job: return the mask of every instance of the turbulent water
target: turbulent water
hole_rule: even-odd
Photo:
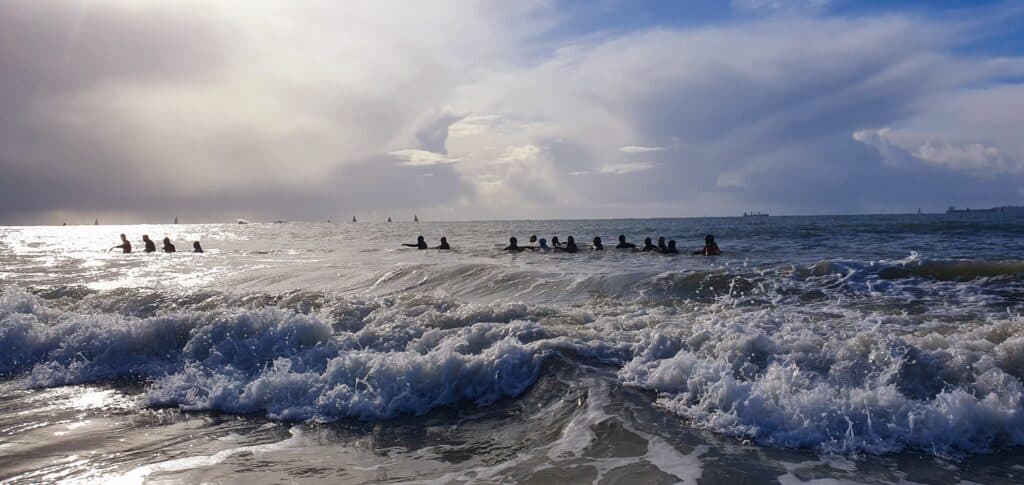
[[[469,482],[722,483],[835,479],[859,482],[1016,482],[1024,477],[1024,218],[996,214],[505,222],[0,227],[0,480],[115,482]],[[509,236],[575,236],[580,243],[600,235],[610,248],[619,233],[636,242],[663,235],[687,249],[699,249],[706,233],[715,233],[724,255],[713,257],[585,249],[579,254],[500,251]],[[148,254],[107,252],[123,231],[140,252],[142,234],[173,239],[182,251],[200,239],[207,253]],[[432,245],[447,235],[453,251],[400,249],[422,233]]]

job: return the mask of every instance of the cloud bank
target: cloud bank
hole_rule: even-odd
[[[349,2],[96,0],[92,1],[12,0],[0,5],[0,192],[0,224],[55,222],[67,218],[138,222],[182,217],[187,220],[372,218],[407,211],[431,219],[735,215],[749,208],[792,213],[907,211],[923,206],[1019,204],[1024,153],[1024,59],[961,49],[983,37],[984,17],[965,22],[883,10],[852,16],[828,15],[825,2],[732,2],[739,15],[699,22],[643,24],[625,29],[570,29],[575,11],[557,2]]]

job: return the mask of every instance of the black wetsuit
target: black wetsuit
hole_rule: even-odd
[[[176,247],[172,244],[168,242],[165,242],[163,246],[163,251],[167,253],[172,253],[176,252]]]
[[[146,253],[155,252],[156,250],[155,243],[151,240],[146,240],[145,243],[145,251]]]

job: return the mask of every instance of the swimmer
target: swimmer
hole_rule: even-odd
[[[721,254],[721,252],[715,240],[714,236],[709,234],[705,239],[705,246],[701,250],[695,251],[691,254],[697,255],[712,256],[717,256]]]
[[[559,240],[557,236],[553,236],[551,240],[551,246],[554,250],[558,250],[562,249],[562,244]]]
[[[635,249],[637,245],[630,243],[626,242],[626,237],[623,235],[618,235],[618,243],[616,247],[618,249]]]
[[[679,252],[676,245],[676,241],[674,240],[669,240],[666,249],[662,252],[666,254],[678,254]]]
[[[163,239],[163,245],[162,250],[167,253],[172,253],[176,252],[176,248],[175,247],[171,242],[168,236]]]
[[[145,247],[144,251],[147,253],[155,252],[156,250],[155,243],[150,239],[148,235],[143,235],[142,240],[144,243]]]
[[[660,252],[665,252],[667,249],[666,243],[664,237],[659,237],[658,240],[657,247],[657,251]]]
[[[649,237],[644,239],[644,246],[642,249],[643,252],[657,251],[657,246],[656,246],[652,243],[652,239]]]
[[[578,248],[573,236],[568,236],[566,244],[562,250],[566,252],[574,253],[578,252]]]
[[[594,237],[593,242],[594,251],[595,250],[604,250],[604,249],[601,238],[599,237]]]
[[[440,241],[440,245],[434,249],[445,250],[449,250],[451,249],[447,240],[446,237],[441,237]]]
[[[510,237],[508,246],[504,248],[504,251],[512,251],[516,252],[525,250],[523,248],[518,246],[517,238],[514,237]]]
[[[529,239],[529,242],[532,243],[537,243],[538,238],[537,237],[536,235],[531,235]]]
[[[204,251],[199,241],[195,241],[193,244],[193,252],[196,253],[203,253]]]
[[[550,248],[547,243],[547,240],[544,238],[540,238],[538,242],[538,250],[539,250],[543,252],[550,250]]]
[[[109,251],[115,249],[121,249],[123,253],[131,253],[132,247],[125,234],[120,235],[121,240],[121,244],[115,246],[107,250]]]
[[[417,243],[414,244],[404,243],[403,246],[408,247],[414,247],[418,249],[428,249],[428,246],[423,236],[421,234],[417,239]]]

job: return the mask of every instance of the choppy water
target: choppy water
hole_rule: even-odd
[[[346,481],[723,483],[831,479],[862,482],[1016,482],[1024,476],[1024,220],[1011,215],[961,215],[447,223],[92,226],[0,228],[0,481],[234,482]],[[695,250],[710,231],[726,253],[721,257],[673,256],[620,251],[510,254],[500,251],[508,236],[574,236],[582,243],[599,234],[610,247],[621,232],[635,242],[661,234]],[[124,231],[140,250],[140,236],[171,237],[183,251],[200,238],[208,253],[147,254],[106,252]],[[420,233],[433,244],[444,234],[456,250],[446,252],[397,248]]]

